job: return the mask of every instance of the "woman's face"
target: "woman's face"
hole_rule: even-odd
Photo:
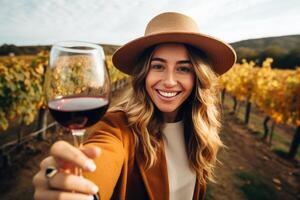
[[[188,52],[185,46],[181,44],[172,43],[158,45],[154,50],[153,55],[150,61],[150,68],[146,78],[146,90],[153,102],[160,111],[163,112],[164,118],[166,122],[175,122],[177,114],[180,107],[183,103],[189,96],[193,89],[195,76],[192,64],[191,63]]]

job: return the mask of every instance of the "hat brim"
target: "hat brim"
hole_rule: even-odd
[[[236,54],[232,47],[226,43],[218,39],[203,34],[195,33],[172,32],[170,33],[162,33],[154,34],[138,38],[124,45],[118,49],[116,51],[113,55],[112,59],[114,66],[118,68],[121,71],[127,74],[131,74],[137,62],[140,55],[148,48],[154,45],[162,43],[170,43],[170,42],[187,44],[197,48],[204,52],[208,57],[212,64],[213,69],[216,73],[220,75],[224,73],[231,68],[236,61]]]

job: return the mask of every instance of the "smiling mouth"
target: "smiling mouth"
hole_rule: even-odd
[[[176,96],[181,92],[168,92],[160,90],[156,90],[160,95],[166,98],[171,98]]]

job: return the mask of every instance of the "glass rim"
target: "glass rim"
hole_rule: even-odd
[[[65,40],[67,41],[60,41],[56,43],[53,44],[51,50],[54,48],[56,48],[63,51],[75,53],[93,53],[97,51],[102,51],[104,54],[104,52],[103,48],[99,45],[94,43],[82,41]],[[91,48],[89,49],[84,49],[76,48],[76,49],[73,47],[82,47],[80,46]]]

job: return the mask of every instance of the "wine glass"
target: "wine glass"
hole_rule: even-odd
[[[81,148],[82,146],[85,130],[88,127],[93,125],[101,119],[109,106],[110,100],[110,81],[106,65],[104,52],[101,46],[91,43],[75,41],[63,41],[52,46],[50,54],[49,65],[46,72],[45,83],[45,92],[48,108],[53,118],[61,125],[71,130],[74,141],[74,146]],[[74,174],[81,176],[82,174],[82,170],[78,168],[74,168]]]

